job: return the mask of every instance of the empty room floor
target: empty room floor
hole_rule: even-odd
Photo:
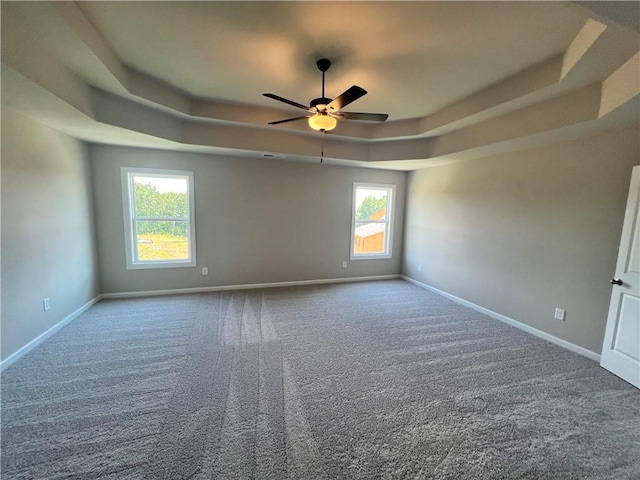
[[[101,301],[2,373],[2,479],[461,479],[640,479],[640,392],[586,358],[400,280],[232,291]]]

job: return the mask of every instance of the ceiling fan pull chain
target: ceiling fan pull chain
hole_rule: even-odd
[[[320,161],[321,165],[323,163],[324,151],[324,137],[322,137],[321,144],[321,156]]]

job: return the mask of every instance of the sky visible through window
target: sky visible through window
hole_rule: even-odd
[[[154,186],[159,193],[165,193],[169,192],[180,193],[186,193],[188,183],[185,179],[181,178],[160,177],[154,176],[145,176],[135,175],[135,181],[136,183]]]

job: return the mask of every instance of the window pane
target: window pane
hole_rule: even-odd
[[[187,233],[188,221],[136,221],[137,237],[138,261],[173,260],[189,260],[189,247]]]
[[[387,253],[385,248],[386,242],[387,225],[384,223],[366,223],[356,222],[354,234],[354,247],[353,251],[355,255],[364,254],[383,254]]]
[[[187,191],[188,185],[188,178],[159,177],[137,175],[134,177],[135,195],[135,217],[157,217],[188,218],[189,207]]]
[[[356,192],[356,202],[355,206],[356,210],[356,221],[377,220],[386,220],[386,213],[388,190],[386,189],[358,188]]]

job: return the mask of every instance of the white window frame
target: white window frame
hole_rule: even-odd
[[[126,254],[126,266],[127,270],[134,269],[169,268],[184,267],[193,267],[197,266],[196,259],[195,202],[194,187],[194,172],[190,171],[159,169],[131,167],[121,167],[121,177],[124,218],[125,248]],[[188,179],[187,190],[189,206],[187,224],[187,236],[189,243],[189,258],[185,260],[150,260],[142,261],[138,260],[137,245],[136,220],[150,220],[165,221],[177,220],[184,221],[184,218],[177,219],[161,217],[155,218],[136,218],[134,206],[134,179],[136,175],[164,178]]]
[[[395,191],[396,185],[392,184],[366,183],[364,182],[353,182],[352,210],[351,231],[350,242],[351,240],[350,250],[350,260],[388,259],[392,257],[392,247],[395,201]],[[356,196],[358,188],[363,188],[387,190],[387,210],[385,220],[368,221],[365,223],[382,223],[387,225],[385,239],[385,248],[383,253],[375,254],[370,253],[362,254],[358,254],[354,253],[355,245],[356,213]]]

